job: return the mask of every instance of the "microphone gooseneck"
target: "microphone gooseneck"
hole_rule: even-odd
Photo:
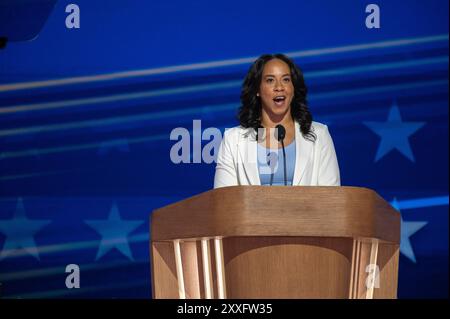
[[[277,140],[280,142],[281,141],[283,153],[284,174],[284,183],[286,187],[287,185],[287,181],[286,162],[286,156],[285,151],[284,140],[286,133],[286,131],[283,125],[279,124],[275,127],[276,131],[275,132]]]

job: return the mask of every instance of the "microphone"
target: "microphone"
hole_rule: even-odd
[[[284,182],[285,186],[287,186],[287,182],[286,163],[286,156],[285,152],[284,139],[286,134],[286,130],[283,125],[279,124],[274,128],[276,129],[275,132],[276,139],[280,142],[281,141],[283,153],[284,173]]]

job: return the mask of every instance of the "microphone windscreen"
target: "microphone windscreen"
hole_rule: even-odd
[[[279,124],[275,127],[275,137],[276,137],[278,141],[280,141],[284,140],[286,133],[286,131],[283,125]]]

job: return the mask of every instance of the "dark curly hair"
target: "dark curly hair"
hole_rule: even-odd
[[[282,54],[264,54],[257,59],[250,68],[244,81],[242,86],[240,100],[241,98],[241,105],[239,109],[238,118],[241,126],[245,128],[253,128],[256,130],[261,127],[261,110],[262,108],[260,99],[257,95],[261,83],[263,70],[266,63],[273,59],[279,59],[285,62],[290,68],[291,77],[294,88],[294,96],[291,105],[291,117],[300,124],[300,130],[303,136],[307,139],[314,142],[317,136],[311,131],[312,116],[308,108],[306,96],[307,94],[307,88],[305,84],[303,74],[299,67],[289,58]]]

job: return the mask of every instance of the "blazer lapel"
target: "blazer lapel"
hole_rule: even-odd
[[[298,122],[295,122],[295,130],[296,152],[296,157],[294,175],[293,181],[293,185],[299,185],[301,180],[310,161],[311,153],[313,149],[312,143],[304,138],[300,131],[300,126]]]
[[[250,128],[243,131],[239,139],[239,150],[243,163],[244,170],[250,185],[261,185],[258,169],[257,162],[257,143],[255,134],[254,130]]]

